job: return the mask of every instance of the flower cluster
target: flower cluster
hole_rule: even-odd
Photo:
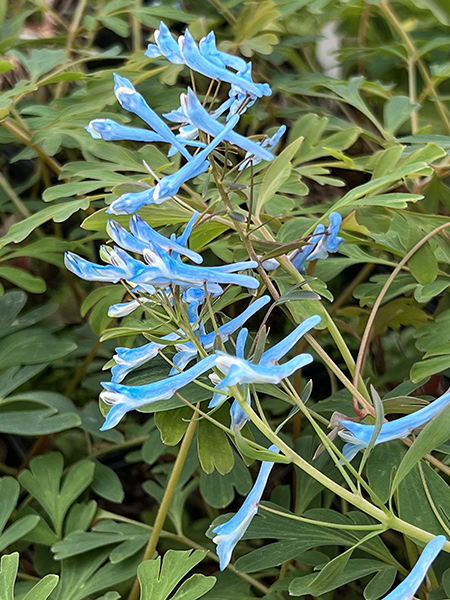
[[[191,88],[181,95],[179,107],[159,117],[129,80],[119,75],[114,76],[114,93],[122,107],[140,118],[149,128],[126,127],[110,119],[93,119],[86,128],[93,138],[109,141],[127,140],[168,144],[168,157],[180,152],[183,164],[175,173],[165,176],[141,192],[123,194],[107,208],[110,215],[130,215],[127,229],[115,220],[108,221],[107,232],[113,244],[101,246],[100,255],[105,264],[100,265],[69,252],[65,258],[68,269],[85,280],[125,284],[134,299],[110,306],[108,314],[112,317],[123,317],[142,307],[149,309],[162,300],[185,312],[185,316],[170,333],[135,348],[116,347],[111,381],[102,383],[101,399],[110,406],[102,430],[116,426],[128,411],[140,409],[169,398],[208,372],[215,387],[211,391],[210,409],[217,407],[229,397],[235,398],[230,407],[230,430],[237,433],[247,422],[252,384],[277,384],[313,360],[311,354],[301,353],[282,364],[278,363],[295,345],[300,338],[321,321],[317,315],[308,318],[277,344],[259,354],[246,352],[247,330],[243,325],[271,300],[268,296],[255,297],[241,314],[208,332],[205,325],[205,316],[212,317],[209,310],[211,299],[223,294],[225,286],[237,285],[248,290],[257,290],[260,283],[254,275],[241,272],[257,268],[258,262],[248,261],[213,267],[202,265],[203,257],[188,247],[189,236],[200,220],[195,212],[180,237],[165,238],[135,212],[146,205],[161,203],[176,196],[183,184],[209,170],[211,153],[223,142],[233,145],[242,155],[240,170],[252,163],[274,160],[272,152],[286,130],[284,124],[271,136],[258,143],[234,131],[243,112],[259,98],[272,94],[269,85],[253,82],[251,63],[217,50],[214,34],[210,33],[197,45],[188,30],[176,41],[163,22],[155,33],[155,44],[149,44],[146,55],[151,58],[164,57],[176,64],[182,64],[212,79],[231,84],[228,98],[212,111],[206,109]],[[221,570],[229,563],[233,549],[255,515],[273,464],[268,461],[263,463],[254,487],[238,512],[232,519],[214,529]],[[300,271],[306,259],[326,258],[328,252],[335,252],[342,240],[338,235],[341,216],[331,212],[329,228],[319,225],[308,243],[289,257]],[[166,378],[144,385],[128,385],[122,382],[130,372],[147,364],[168,346],[176,351],[171,360],[173,366]],[[234,355],[229,350],[232,344],[224,345],[237,332]],[[166,121],[177,124],[172,129]]]

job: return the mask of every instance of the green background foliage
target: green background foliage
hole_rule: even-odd
[[[107,307],[125,298],[123,287],[81,282],[63,267],[63,253],[71,249],[95,261],[100,242],[107,237],[105,206],[126,191],[139,191],[154,183],[143,161],[157,174],[174,172],[180,166],[155,145],[96,141],[83,129],[92,118],[113,118],[124,124],[138,123],[114,100],[112,72],[128,77],[159,114],[178,106],[179,96],[190,83],[189,70],[161,59],[149,60],[142,54],[161,18],[178,34],[188,25],[197,40],[214,29],[221,49],[252,59],[255,80],[270,83],[274,96],[254,104],[238,125],[246,135],[272,134],[283,123],[289,128],[274,162],[244,171],[237,186],[229,186],[230,211],[207,174],[189,183],[179,192],[185,207],[173,200],[143,208],[139,214],[166,236],[181,229],[192,214],[185,206],[215,215],[192,235],[190,248],[202,252],[208,265],[247,259],[236,225],[249,219],[249,188],[254,197],[252,248],[265,258],[285,256],[333,210],[342,214],[344,243],[337,254],[309,266],[307,285],[283,264],[272,276],[281,297],[268,322],[273,342],[313,313],[324,317],[316,340],[350,379],[365,328],[381,290],[398,264],[405,259],[376,312],[361,375],[376,387],[387,418],[409,414],[446,390],[450,371],[450,247],[448,233],[430,234],[450,221],[450,4],[445,0],[213,0],[149,3],[138,0],[16,0],[0,5],[0,210],[3,216],[0,234],[0,461],[0,600],[112,600],[129,597],[137,576],[142,586],[141,600],[234,600],[308,597],[378,600],[413,566],[424,541],[397,527],[380,537],[379,521],[363,508],[354,508],[284,454],[278,457],[261,509],[235,552],[235,563],[220,574],[208,527],[242,505],[261,459],[274,458],[263,451],[267,441],[254,424],[234,438],[204,419],[200,421],[179,477],[157,549],[163,557],[141,561],[178,452],[193,412],[175,397],[152,413],[130,415],[117,429],[100,433],[103,418],[96,399],[115,345],[131,345],[142,332],[157,338],[169,332],[138,311],[118,322],[107,317]],[[427,425],[409,449],[399,440],[368,451],[362,478],[383,507],[390,506],[401,520],[430,534],[450,534],[449,411]],[[311,377],[314,383],[308,404],[318,427],[296,412],[281,436],[297,455],[345,489],[344,477],[326,452],[313,460],[333,411],[352,415],[352,397],[316,350],[314,364],[292,382],[300,393]],[[419,597],[440,600],[450,597],[450,559],[443,552]],[[259,391],[267,418],[275,429],[293,406],[284,390],[262,385]],[[230,289],[213,308],[224,322],[238,311],[247,294]],[[166,377],[168,365],[159,358],[127,379],[133,385]],[[334,26],[339,72],[332,77],[321,56],[329,25]],[[209,399],[208,392],[192,384],[183,395],[193,403]],[[226,410],[219,409],[213,417],[228,427]],[[429,234],[430,238],[406,260],[407,253]],[[198,79],[198,91],[204,95],[208,83]]]

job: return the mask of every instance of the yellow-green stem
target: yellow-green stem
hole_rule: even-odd
[[[193,417],[188,426],[182,442],[176,459],[161,503],[158,511],[149,541],[144,554],[143,561],[152,559],[157,547],[158,542],[178,483],[182,469],[185,463],[190,446],[192,442],[197,424],[196,418],[197,414],[194,412]],[[131,590],[128,600],[137,600],[139,596],[140,585],[138,579],[136,579]]]

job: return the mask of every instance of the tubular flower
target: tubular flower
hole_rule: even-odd
[[[108,213],[119,214],[129,214],[135,212],[147,204],[156,203],[158,204],[176,195],[183,183],[199,175],[207,170],[210,165],[208,157],[215,147],[219,145],[239,120],[239,116],[236,115],[210,143],[193,158],[186,163],[183,167],[173,174],[162,178],[157,185],[142,192],[124,194],[112,203],[107,210]]]
[[[433,538],[425,547],[416,563],[407,577],[391,592],[382,600],[413,600],[415,593],[425,577],[431,565],[436,558],[446,542],[445,536],[440,535]]]
[[[198,47],[188,29],[185,30],[185,35],[178,38],[178,43],[173,39],[166,25],[161,21],[160,29],[155,31],[155,44],[149,44],[145,55],[151,58],[164,56],[171,62],[175,64],[185,64],[193,70],[213,79],[230,83],[240,91],[255,97],[268,96],[272,93],[270,87],[266,84],[256,84],[247,76],[248,66],[244,59],[221,52],[216,48],[215,37],[213,31],[201,40]],[[238,72],[229,71],[228,66]]]
[[[115,73],[114,78],[115,83],[114,92],[119,102],[124,109],[137,115],[151,127],[165,141],[176,147],[181,154],[189,161],[192,157],[190,154],[164,121],[150,108],[141,94],[137,92],[131,82],[127,79]]]
[[[283,379],[288,377],[297,370],[313,361],[312,355],[306,353],[298,355],[283,365],[276,364],[295,344],[302,336],[320,322],[320,316],[314,315],[307,319],[282,341],[263,353],[259,364],[255,364],[238,356],[232,356],[220,351],[216,351],[216,367],[226,376],[215,387],[216,391],[209,405],[210,408],[219,405],[230,392],[232,387],[238,384],[265,383],[271,383],[278,384]],[[244,328],[239,335],[239,348],[244,348],[248,331]]]
[[[135,259],[121,248],[116,246],[112,248],[103,245],[101,252],[102,259],[109,264],[105,265],[97,265],[69,252],[64,256],[67,268],[83,279],[94,281],[107,281],[115,283],[124,280],[144,291],[151,294],[155,293],[156,288],[166,288],[171,284],[180,286],[183,291],[193,288],[204,288],[205,283],[209,293],[219,294],[223,291],[219,284],[235,284],[255,290],[260,283],[251,276],[236,274],[237,271],[256,267],[258,263],[250,261],[215,267],[204,267],[185,264],[178,259],[180,253],[190,256],[197,262],[201,262],[201,256],[185,248],[183,244],[168,239],[156,232],[139,217],[133,217],[129,223],[134,234],[129,233],[117,223],[110,222],[108,230],[112,238],[124,247],[143,255],[145,262]],[[169,251],[175,251],[176,257],[170,256]]]
[[[223,571],[228,565],[231,559],[233,550],[248,528],[253,518],[258,513],[258,504],[260,501],[274,463],[267,461],[263,461],[258,476],[253,487],[242,505],[236,514],[228,521],[214,528],[212,532],[216,534],[212,541],[217,545],[217,553],[220,559],[220,570]],[[278,453],[279,449],[273,444],[268,450]]]
[[[224,342],[241,327],[243,326],[245,322],[270,301],[270,296],[263,296],[254,302],[238,316],[218,328],[218,330],[221,340]],[[191,341],[183,344],[176,345],[177,352],[173,359],[174,364],[181,370],[185,368],[197,355],[197,349]],[[208,351],[213,349],[214,343],[216,339],[216,334],[213,330],[211,333],[200,335],[199,340],[204,349]],[[178,372],[176,368],[172,368],[171,374]]]
[[[302,248],[295,250],[287,256],[300,273],[305,273],[305,269],[304,264],[306,260],[310,261],[318,259],[324,259],[328,257],[328,253],[335,253],[344,240],[338,236],[340,225],[342,221],[342,217],[336,211],[329,214],[330,220],[330,224],[327,229],[322,223],[316,227],[312,236]],[[279,267],[279,262],[275,259],[268,259],[262,263],[266,270],[273,270]]]
[[[450,403],[450,393],[446,393],[426,406],[410,414],[390,422],[383,424],[374,445],[376,445],[396,439],[404,439],[414,430],[423,426],[442,410]],[[343,454],[347,461],[351,461],[359,450],[366,448],[370,441],[374,430],[374,426],[358,423],[348,420],[339,419],[338,423],[344,428],[337,433],[346,443],[343,448]]]
[[[175,392],[193,381],[215,365],[215,356],[209,356],[203,359],[190,369],[177,375],[145,385],[135,386],[128,386],[110,382],[102,382],[101,384],[105,390],[100,393],[100,398],[106,403],[112,406],[101,429],[103,431],[115,427],[126,413],[157,401],[171,398]]]
[[[197,355],[198,351],[196,346],[191,342],[182,342],[185,332],[181,329],[176,333],[172,333],[161,338],[161,342],[151,342],[137,348],[116,348],[116,354],[114,358],[117,364],[112,367],[112,381],[118,383],[122,381],[129,372],[143,365],[156,356],[160,350],[166,347],[163,340],[170,342],[180,340],[180,344],[175,345],[177,352],[172,360],[176,366],[171,369],[170,375],[174,375],[185,368]],[[270,296],[264,296],[254,302],[237,317],[218,328],[221,339],[225,341],[251,317],[261,308],[270,301]],[[206,351],[212,350],[216,337],[215,331],[206,335],[202,323],[199,323],[200,333],[198,340]],[[192,301],[188,309],[189,320],[192,327],[198,320],[198,301]]]
[[[126,140],[144,142],[167,142],[171,143],[171,140],[167,140],[162,136],[148,130],[140,128],[126,126],[122,125],[111,119],[105,119],[99,118],[91,121],[85,129],[89,132],[94,139],[102,139],[106,141],[117,141]],[[190,145],[196,147],[205,147],[204,143],[182,135],[176,135],[182,144]],[[174,151],[178,152],[177,147]]]
[[[162,337],[160,342],[152,342],[136,348],[120,347],[116,347],[116,353],[113,357],[116,363],[111,369],[112,375],[112,382],[119,383],[124,379],[129,372],[145,364],[157,355],[159,351],[167,346],[164,341],[169,342],[182,339],[184,333],[181,329],[177,332],[173,332]],[[189,322],[194,332],[200,326],[202,332],[202,325],[197,323],[198,319],[198,310],[199,302],[194,300],[190,304],[187,309]]]

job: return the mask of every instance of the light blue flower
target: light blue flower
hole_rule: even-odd
[[[391,592],[382,600],[413,600],[415,594],[426,575],[431,565],[442,549],[446,541],[446,536],[440,535],[433,538],[425,547],[416,563],[407,577]]]
[[[245,322],[270,301],[270,296],[263,296],[254,302],[238,316],[218,328],[220,338],[224,343],[234,333],[243,326]],[[197,349],[192,342],[176,345],[178,351],[172,359],[177,368],[172,369],[171,374],[177,373],[178,369],[183,370],[197,355]],[[216,334],[214,330],[211,333],[200,335],[199,340],[200,343],[206,351],[212,350],[216,339]]]
[[[160,29],[155,31],[154,36],[156,44],[149,44],[145,56],[152,58],[156,58],[160,56],[164,56],[171,62],[175,64],[184,64],[185,62],[180,50],[177,42],[173,38],[167,26],[161,20],[160,25]]]
[[[100,395],[101,399],[106,403],[112,406],[106,417],[105,422],[101,428],[102,431],[110,429],[118,424],[124,415],[131,410],[138,409],[157,401],[170,398],[180,389],[193,381],[198,377],[213,367],[215,363],[215,356],[209,356],[203,359],[190,369],[177,375],[145,385],[135,386],[128,386],[110,382],[101,382],[104,389]]]
[[[184,64],[193,70],[213,79],[230,83],[235,87],[235,93],[240,92],[255,97],[268,96],[272,94],[269,84],[255,84],[251,78],[251,64],[246,62],[241,58],[227,54],[218,50],[216,46],[214,33],[210,32],[206,37],[201,40],[198,48],[188,29],[185,30],[185,35],[178,38],[178,43],[173,39],[166,25],[161,21],[160,29],[155,31],[155,44],[149,44],[145,55],[151,58],[164,56],[171,62],[175,64]],[[228,66],[238,72],[236,73],[228,70]]]
[[[127,79],[114,73],[114,79],[115,83],[114,92],[118,100],[122,107],[138,116],[143,120],[165,141],[176,147],[181,154],[189,161],[192,157],[181,142],[162,119],[150,108],[141,94],[137,92],[131,82]]]
[[[184,112],[187,122],[210,135],[217,136],[223,132],[225,126],[220,123],[207,112],[198,99],[192,89],[188,88],[188,94],[181,94],[181,106]],[[262,160],[272,161],[274,157],[271,153],[260,145],[233,131],[228,132],[224,139],[247,151],[250,155],[254,155]]]
[[[274,149],[279,142],[281,138],[284,134],[286,130],[286,125],[281,125],[274,135],[264,140],[262,143],[258,144],[261,148],[270,151]],[[254,166],[260,163],[261,159],[256,156],[252,156],[253,153],[247,152],[243,164],[238,168],[240,172],[251,164]]]
[[[136,300],[128,301],[129,302],[115,304],[110,306],[108,310],[108,316],[114,318],[121,318],[127,316],[136,310],[141,307],[142,303],[147,303],[149,300],[146,298],[141,298],[140,301]]]
[[[310,261],[320,259],[326,259],[329,253],[335,253],[344,240],[338,236],[340,225],[343,219],[338,212],[333,212],[329,214],[330,220],[330,224],[327,229],[322,223],[316,227],[313,234],[303,247],[292,252],[287,256],[300,273],[305,273],[305,268],[304,264],[306,260]],[[262,263],[265,269],[269,271],[279,267],[279,262],[275,259],[268,259]]]
[[[342,218],[338,212],[332,212],[329,217],[331,223],[309,257],[310,261],[318,259],[325,259],[328,257],[328,253],[337,253],[338,247],[343,243],[344,239],[338,236],[340,226],[342,221]]]
[[[227,82],[235,86],[241,91],[255,97],[267,96],[271,95],[271,90],[269,84],[257,84],[251,81],[239,73],[234,73],[223,67],[219,66],[201,54],[201,53],[188,29],[185,29],[185,35],[179,37],[178,42],[185,64],[193,70],[218,81]]]
[[[155,288],[165,288],[172,284],[178,285],[183,289],[188,289],[192,287],[201,288],[206,284],[213,294],[222,291],[216,284],[234,284],[251,289],[256,289],[260,283],[253,277],[236,273],[236,271],[257,267],[257,262],[251,261],[216,267],[204,267],[185,264],[163,252],[159,253],[151,249],[145,249],[143,252],[146,263],[135,259],[119,248],[111,249],[103,246],[102,258],[113,260],[116,264],[103,266],[95,264],[67,251],[65,258],[66,267],[81,278],[92,281],[107,281],[115,283],[121,280],[127,281],[134,285],[142,285],[147,293],[154,293]]]
[[[230,67],[239,72],[240,71],[245,70],[246,66],[245,60],[237,56],[226,53],[218,50],[216,46],[215,34],[212,30],[208,35],[200,40],[199,45],[199,50],[203,57],[217,65],[217,66]]]
[[[127,140],[143,142],[168,142],[165,138],[151,131],[140,128],[131,127],[122,125],[111,119],[98,118],[91,121],[85,129],[89,132],[94,139],[102,139],[106,141],[114,141]],[[182,144],[190,145],[196,147],[205,147],[204,143],[191,138],[186,132],[180,130],[180,134],[176,136]],[[178,149],[171,146],[173,150],[169,152],[169,156],[179,151]]]
[[[446,393],[426,406],[410,414],[383,424],[374,445],[376,445],[396,439],[404,439],[414,430],[423,426],[442,410],[450,403],[450,393]],[[339,435],[346,443],[343,448],[343,454],[347,461],[351,461],[359,450],[366,448],[370,441],[374,430],[374,425],[368,425],[343,419],[337,420],[344,429],[338,432]]]
[[[135,212],[147,204],[156,203],[161,203],[177,194],[181,186],[187,181],[199,175],[204,172],[209,168],[210,164],[208,160],[209,155],[221,141],[223,141],[227,135],[239,120],[239,116],[235,116],[223,129],[207,146],[181,168],[173,174],[162,178],[157,185],[142,192],[124,194],[112,203],[107,210],[108,213],[117,214],[129,214]]]
[[[217,545],[217,554],[220,559],[220,570],[223,571],[228,565],[231,559],[233,550],[248,528],[253,518],[258,513],[258,506],[267,483],[269,476],[274,464],[273,462],[263,461],[259,473],[254,485],[237,513],[228,521],[214,528],[212,532],[216,534],[212,541]],[[273,452],[278,453],[279,449],[273,444],[269,449]]]
[[[89,132],[94,139],[102,139],[106,141],[112,141],[127,140],[147,142],[165,142],[166,140],[161,136],[151,131],[122,125],[111,119],[105,119],[99,118],[91,121],[85,129]]]
[[[279,384],[281,380],[290,376],[297,370],[312,362],[312,356],[306,353],[298,355],[283,365],[276,364],[295,344],[303,335],[319,323],[321,319],[317,314],[308,318],[283,340],[262,354],[259,364],[255,364],[238,356],[233,356],[217,350],[216,367],[226,376],[215,387],[216,391],[209,405],[210,409],[220,404],[230,392],[230,388],[238,384],[267,383]],[[245,338],[248,332],[244,328],[240,333],[243,339],[239,340],[242,348],[245,344]]]
[[[158,252],[164,251],[177,253],[177,255],[181,254],[189,258],[197,264],[203,263],[203,258],[199,254],[189,249],[175,241],[167,238],[156,231],[138,215],[133,215],[130,220],[129,225],[132,233],[128,232],[125,228],[115,221],[109,220],[107,224],[107,232],[113,240],[123,248],[127,250],[141,254],[146,250],[152,249]]]

